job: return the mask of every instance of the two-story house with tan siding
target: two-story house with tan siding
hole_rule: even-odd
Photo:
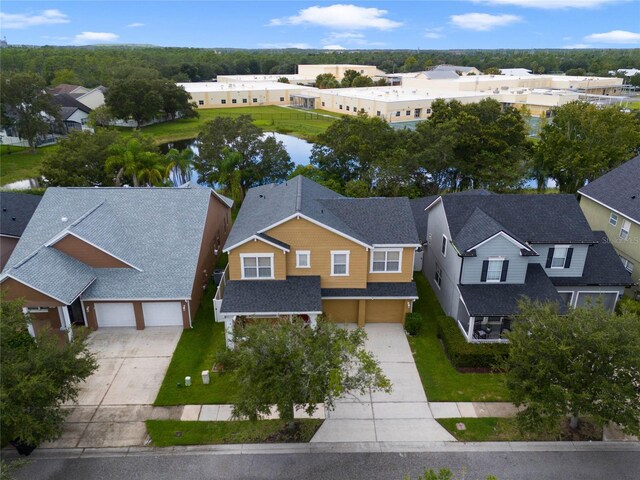
[[[347,198],[300,175],[282,184],[272,184],[249,189],[224,248],[229,255],[229,263],[215,300],[216,320],[226,322],[228,343],[235,321],[244,319],[301,316],[313,324],[321,314],[330,321],[363,325],[368,322],[385,322],[402,323],[417,296],[416,286],[412,280],[414,255],[419,243],[410,205],[407,198]]]
[[[84,325],[92,329],[111,327],[127,327],[139,329],[158,326],[179,326],[189,328],[230,229],[232,201],[206,188],[51,188],[47,189],[0,276],[0,286],[4,299],[23,299],[30,316],[30,332],[35,336],[41,328],[48,327],[65,335],[71,335],[71,325]]]
[[[592,231],[573,195],[490,195],[473,193],[465,195],[447,195],[438,197],[425,207],[422,215],[428,215],[423,249],[423,271],[430,283],[445,313],[456,320],[465,338],[470,342],[503,342],[505,333],[510,330],[513,318],[518,316],[518,300],[525,298],[544,303],[555,302],[561,311],[602,302],[605,308],[613,309],[624,288],[632,283],[629,273],[624,269],[604,232]]]
[[[579,190],[581,208],[591,227],[595,230],[603,230],[607,235],[625,267],[631,273],[634,285],[626,292],[640,299],[640,155],[586,185]]]

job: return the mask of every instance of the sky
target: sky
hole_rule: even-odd
[[[9,44],[52,45],[141,44],[164,46],[219,48],[312,48],[333,50],[376,49],[414,49],[571,48],[640,48],[640,0],[496,0],[410,1],[394,0],[367,2],[332,1],[320,0],[313,2],[285,1],[122,1],[19,1],[3,0],[0,6],[0,29]]]

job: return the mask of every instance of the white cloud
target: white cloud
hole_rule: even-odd
[[[592,48],[591,45],[582,43],[580,43],[576,44],[566,45],[562,48],[567,49],[581,49]]]
[[[340,45],[334,44],[336,45],[325,45],[323,48],[323,49],[328,50],[346,50],[346,48]]]
[[[450,22],[454,25],[464,29],[479,31],[489,31],[497,27],[501,27],[520,22],[522,18],[516,15],[504,14],[499,14],[495,15],[483,13],[466,13],[468,14],[454,15],[450,16]]]
[[[480,3],[489,5],[529,7],[531,8],[548,9],[584,8],[593,8],[612,3],[618,3],[622,0],[471,0],[475,3]]]
[[[119,37],[119,35],[113,33],[103,32],[83,32],[74,36],[74,43],[100,42],[109,42],[116,41]]]
[[[361,30],[365,29],[392,30],[402,25],[402,23],[386,18],[388,11],[376,8],[369,8],[346,4],[337,4],[324,7],[314,6],[297,11],[297,15],[273,19],[269,22],[269,26],[299,25],[307,25],[318,26],[340,30]]]
[[[286,49],[290,48],[303,49],[313,49],[314,47],[306,43],[260,43],[259,46],[260,48],[273,49]]]
[[[597,33],[589,35],[584,38],[587,41],[598,43],[623,44],[629,44],[640,43],[640,33],[638,33],[620,30],[611,30],[613,31],[602,33]]]
[[[70,23],[67,15],[56,9],[47,9],[35,15],[31,14],[11,14],[0,12],[0,23],[3,29],[21,29],[36,26]]]
[[[128,28],[137,28],[145,26],[145,24],[143,23],[138,22],[134,22],[127,25]]]

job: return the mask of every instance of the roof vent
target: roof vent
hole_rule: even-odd
[[[632,195],[631,198],[632,199],[636,199],[636,195]]]
[[[16,219],[16,217],[12,217],[12,220],[15,221]]]
[[[66,217],[62,217],[61,220],[63,222],[67,222],[68,220],[68,218]]]

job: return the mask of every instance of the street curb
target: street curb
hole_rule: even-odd
[[[268,454],[367,453],[420,453],[435,452],[440,453],[453,452],[585,452],[608,451],[640,451],[640,442],[479,442],[473,443],[451,442],[354,442],[350,443],[257,444],[178,446],[162,448],[158,447],[79,448],[61,449],[37,449],[31,454],[30,459],[82,458],[139,456],[194,455],[245,455]],[[1,455],[6,459],[20,457],[13,448],[5,448]]]

